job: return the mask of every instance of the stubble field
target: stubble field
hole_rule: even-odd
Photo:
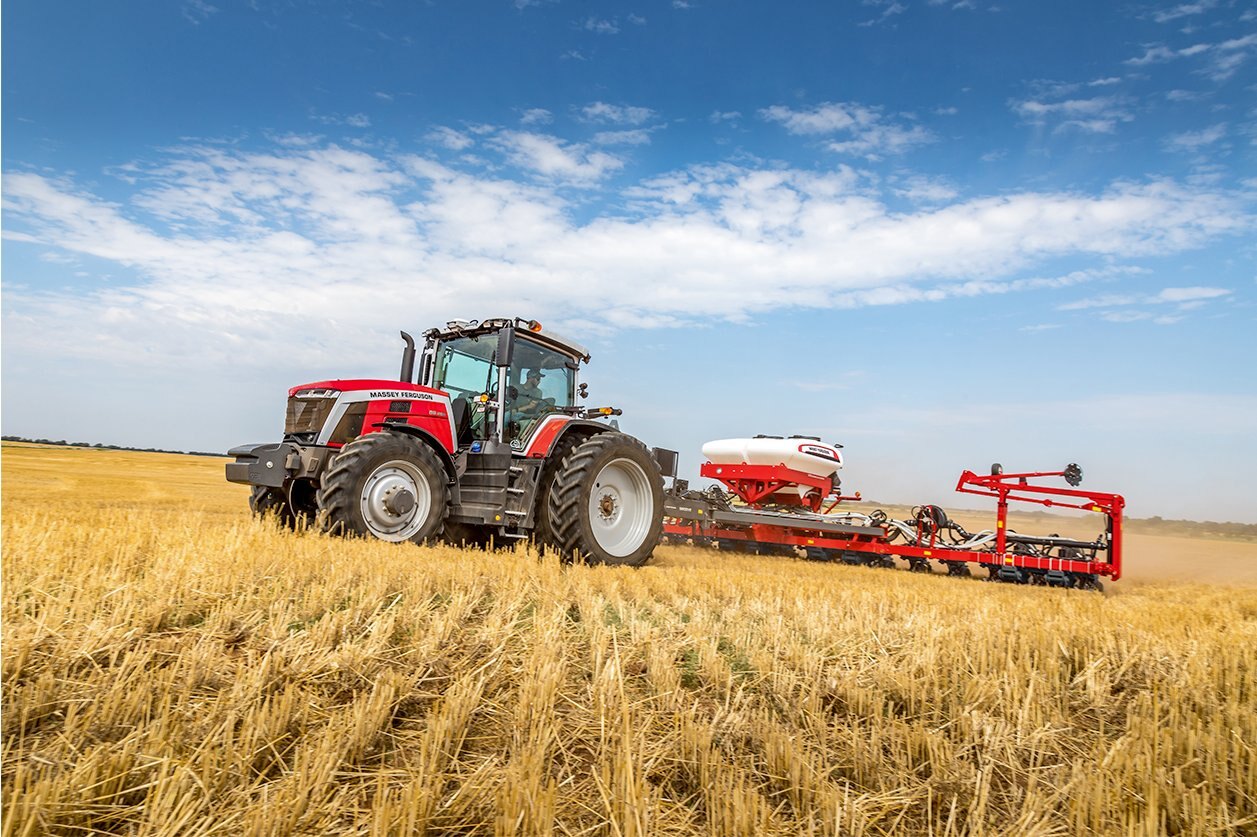
[[[282,530],[248,519],[242,489],[222,482],[222,459],[4,444],[3,469],[3,834],[503,834],[536,835],[1257,834],[1257,586],[1249,583],[1257,545],[1132,538],[1129,582],[1101,595],[663,546],[645,569],[569,567],[526,550],[493,553],[336,539]],[[1173,554],[1191,549],[1230,568],[1227,585],[1156,581],[1179,573]]]

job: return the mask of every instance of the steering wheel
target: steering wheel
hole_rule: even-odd
[[[515,403],[514,410],[521,415],[532,416],[540,416],[553,410],[555,406],[555,402],[553,398],[544,398],[540,399],[531,399],[523,404]]]

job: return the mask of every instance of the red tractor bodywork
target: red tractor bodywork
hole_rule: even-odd
[[[287,522],[319,520],[328,529],[398,541],[423,541],[437,537],[464,543],[526,538],[536,533],[562,552],[608,563],[638,564],[648,558],[659,538],[662,516],[662,462],[675,463],[675,454],[649,448],[619,431],[616,423],[599,421],[621,413],[612,407],[590,409],[577,405],[588,388],[579,382],[579,367],[591,358],[583,346],[544,330],[537,321],[501,318],[482,321],[451,321],[444,329],[427,330],[421,356],[412,337],[402,332],[405,345],[398,379],[361,378],[317,381],[289,388],[283,440],[237,447],[230,452],[237,460],[225,466],[227,480],[251,486],[250,506],[256,514],[277,513]],[[595,493],[599,502],[573,501],[582,491]]]
[[[288,397],[295,398],[298,393],[321,390],[338,391],[345,404],[361,404],[364,408],[359,433],[354,433],[352,438],[367,432],[377,431],[388,425],[404,425],[418,429],[431,436],[451,457],[456,451],[455,432],[450,395],[439,390],[420,385],[377,379],[346,379],[315,382],[291,388]],[[339,448],[350,439],[328,439],[328,447]]]

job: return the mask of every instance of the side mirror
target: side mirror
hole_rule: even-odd
[[[500,367],[509,367],[512,363],[515,338],[515,328],[508,326],[499,331],[497,348],[496,353],[496,365]]]

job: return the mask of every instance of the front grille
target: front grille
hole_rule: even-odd
[[[285,434],[291,435],[312,433],[317,435],[326,422],[336,402],[336,398],[305,398],[293,396],[288,399],[285,427]]]

